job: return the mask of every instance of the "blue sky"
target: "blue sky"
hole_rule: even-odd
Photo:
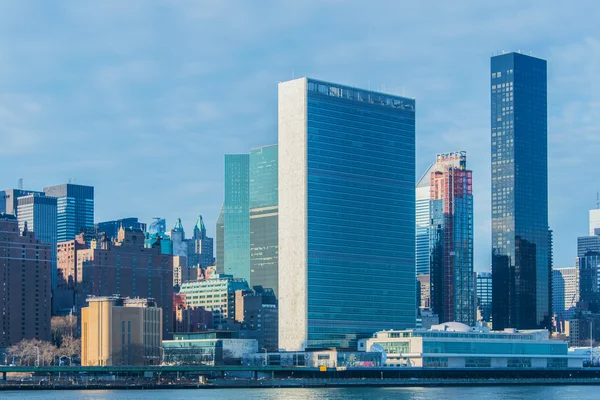
[[[474,173],[476,270],[488,270],[490,261],[490,184],[489,59],[495,52],[520,50],[549,60],[549,167],[550,223],[555,232],[555,266],[573,265],[576,251],[576,236],[587,233],[587,211],[595,206],[595,192],[600,189],[600,7],[594,2],[501,1],[424,2],[386,1],[255,1],[145,0],[62,1],[0,0],[0,188],[14,187],[21,176],[29,189],[73,180],[96,187],[96,221],[137,215],[147,221],[156,216],[166,217],[171,227],[180,216],[190,232],[198,214],[203,214],[210,234],[214,236],[214,226],[223,197],[223,153],[247,152],[249,148],[277,142],[277,82],[303,75],[417,98],[417,170],[420,175],[439,152],[465,150]]]

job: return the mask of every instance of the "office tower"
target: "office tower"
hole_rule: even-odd
[[[42,195],[45,193],[41,192],[28,190],[16,189],[9,189],[0,191],[0,213],[4,213],[14,215],[18,217],[18,198],[23,196],[34,195]]]
[[[477,319],[480,321],[491,322],[492,304],[492,274],[483,272],[484,273],[476,273],[476,286],[477,306],[477,310],[478,314]]]
[[[122,227],[127,228],[139,229],[145,232],[148,226],[145,223],[139,222],[138,218],[132,217],[102,222],[96,223],[96,234],[105,233],[108,238],[112,239],[116,238],[118,234],[118,230]]]
[[[277,189],[278,185],[278,149],[277,145],[273,145],[250,149],[250,263],[251,269],[250,282],[251,286],[261,286],[272,289],[277,296],[278,274],[278,193]]]
[[[216,272],[219,274],[224,274],[224,206],[222,206],[216,223],[216,258],[215,262],[216,266]]]
[[[193,237],[188,242],[188,265],[193,266],[199,265],[200,267],[205,268],[213,265],[214,261],[213,254],[213,238],[207,237],[206,228],[203,221],[202,215],[200,215],[197,220],[196,224],[193,231]]]
[[[430,247],[429,243],[430,239],[430,217],[431,195],[431,174],[433,166],[432,164],[418,182],[416,188],[416,271],[417,275],[422,274],[430,275]]]
[[[186,295],[179,293],[173,293],[173,320],[174,324],[173,329],[173,333],[185,333],[205,331],[213,328],[213,313],[201,307],[192,307],[187,304]]]
[[[437,155],[436,162],[431,170],[430,181],[430,253],[431,299],[433,312],[439,315],[440,322],[458,321],[471,326],[475,323],[475,288],[473,264],[473,213],[472,172],[466,168],[466,152],[455,152]]]
[[[92,241],[90,248],[77,251],[77,270],[81,272],[81,281],[77,286],[79,308],[84,306],[85,299],[89,296],[111,296],[115,294],[130,297],[151,298],[156,300],[158,306],[163,308],[163,319],[164,335],[169,336],[172,325],[173,261],[173,255],[162,253],[159,244],[149,248],[144,248],[144,231],[129,228],[120,228],[117,239],[112,241],[104,235],[97,240]]]
[[[592,236],[596,236],[600,235],[600,209],[589,210],[589,235]]]
[[[552,282],[553,314],[555,315],[557,322],[567,320],[573,317],[575,308],[580,299],[579,292],[579,269],[576,267],[568,267],[566,268],[557,268],[552,270],[553,275]]]
[[[163,310],[158,306],[153,299],[145,299],[139,298],[131,299],[119,296],[87,298],[88,306],[83,308],[81,317],[82,337],[82,353],[81,366],[154,365],[159,365],[161,361],[162,331]]]
[[[249,203],[249,154],[226,154],[225,159],[225,196],[223,217],[224,229],[224,273],[250,282],[250,226]]]
[[[17,209],[20,231],[27,230],[35,233],[35,236],[43,243],[49,244],[51,249],[51,286],[53,290],[56,289],[56,256],[57,234],[57,198],[46,196],[43,194],[32,194],[19,197],[17,201]]]
[[[170,233],[170,237],[172,242],[172,253],[174,256],[187,257],[188,253],[188,246],[185,238],[185,234],[183,226],[180,218],[178,218],[176,224]]]
[[[166,220],[158,217],[155,217],[153,222],[148,226],[148,234],[158,234],[162,235],[166,233]]]
[[[279,209],[279,346],[289,351],[320,347],[356,348],[357,340],[383,329],[402,329],[416,326],[415,236],[415,100],[306,78],[279,83],[278,119],[279,137],[278,173]]]
[[[593,312],[600,312],[600,252],[592,251],[588,251],[583,256],[576,259],[576,266],[578,270],[579,278],[579,292],[580,300],[586,303],[586,307]]]
[[[547,110],[546,61],[517,53],[508,53],[491,58],[491,112],[492,230],[493,320],[495,329],[513,328],[528,329],[550,326],[550,298],[551,290],[548,245]]]
[[[249,289],[248,282],[242,279],[236,278],[231,275],[212,274],[208,279],[193,281],[183,282],[179,293],[186,296],[187,305],[191,307],[201,307],[213,313],[213,322],[214,326],[226,324],[228,320],[235,320],[235,292],[238,290],[244,290]]]
[[[33,232],[28,231],[20,232],[16,217],[11,214],[0,213],[0,241],[2,245],[0,256],[0,348],[6,348],[24,339],[50,340],[51,298],[51,246],[40,241]]]
[[[90,240],[93,236],[95,232],[94,225],[94,188],[90,186],[77,185],[69,183],[45,188],[43,190],[46,195],[57,198],[57,242],[65,242],[74,239],[78,234],[83,233],[87,235],[85,240]]]

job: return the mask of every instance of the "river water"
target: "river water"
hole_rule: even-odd
[[[30,400],[174,400],[216,399],[273,400],[312,400],[321,399],[344,400],[370,399],[379,400],[450,400],[454,399],[467,400],[515,400],[519,399],[536,400],[550,400],[554,399],[567,400],[577,400],[600,399],[600,386],[487,386],[483,387],[439,387],[417,388],[345,388],[323,389],[191,389],[169,390],[77,391],[20,391],[0,392],[0,399],[5,400],[25,399]]]

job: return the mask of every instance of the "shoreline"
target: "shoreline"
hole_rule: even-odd
[[[160,390],[177,389],[181,390],[200,389],[260,389],[275,388],[279,389],[320,388],[376,387],[433,387],[486,386],[530,386],[549,385],[556,386],[579,385],[600,385],[600,379],[588,378],[571,379],[465,379],[461,380],[447,379],[419,379],[415,380],[403,379],[356,379],[322,380],[318,379],[312,380],[245,380],[241,379],[233,380],[213,380],[205,384],[193,383],[176,383],[172,384],[160,383],[117,383],[67,384],[51,384],[41,385],[34,383],[0,383],[0,391],[54,390]]]

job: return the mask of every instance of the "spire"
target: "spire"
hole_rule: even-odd
[[[202,215],[199,215],[199,216],[196,223],[195,228],[201,231],[205,231],[206,229],[204,224]]]
[[[176,223],[173,229],[173,231],[183,231],[183,227],[180,218],[178,218]]]

